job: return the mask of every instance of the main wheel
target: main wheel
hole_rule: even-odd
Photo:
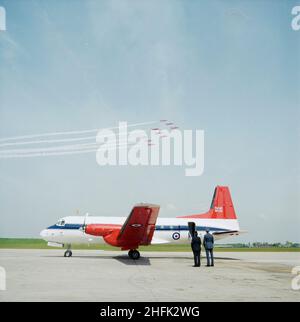
[[[131,258],[132,258],[132,254],[133,250],[129,250],[128,252],[128,256]]]
[[[67,250],[66,252],[65,250],[64,257],[71,257],[72,255],[72,251],[71,250]]]
[[[139,251],[135,250],[132,250],[131,252],[131,256],[130,257],[134,260],[138,260],[140,258],[140,254]]]

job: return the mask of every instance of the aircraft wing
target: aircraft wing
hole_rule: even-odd
[[[151,242],[154,233],[156,221],[157,219],[160,207],[158,205],[146,204],[137,204],[132,210],[126,221],[123,225],[118,235],[117,239],[119,244],[122,245],[122,249],[132,249],[136,248],[140,245],[149,245]]]

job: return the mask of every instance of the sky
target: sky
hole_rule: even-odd
[[[291,29],[291,11],[298,1],[263,0],[259,1],[209,0],[198,1],[170,0],[86,0],[0,0],[0,5],[6,9],[6,31],[0,31],[0,138],[50,132],[81,130],[116,126],[120,120],[132,123],[166,119],[175,121],[182,129],[200,129],[205,131],[205,163],[203,175],[196,177],[185,177],[183,168],[178,166],[163,167],[99,166],[96,162],[95,154],[9,159],[0,159],[0,237],[38,237],[41,230],[65,216],[87,213],[100,216],[127,216],[135,202],[149,202],[161,204],[160,216],[169,217],[204,212],[208,210],[215,185],[229,185],[241,228],[248,233],[228,241],[239,242],[267,241],[271,242],[300,241],[299,160],[300,53],[299,48],[300,32]]]

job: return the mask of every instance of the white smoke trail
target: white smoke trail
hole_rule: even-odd
[[[100,147],[101,144],[106,144],[104,143],[84,143],[86,144],[69,145],[57,146],[45,148],[22,149],[16,149],[0,150],[0,156],[1,154],[22,153],[26,153],[45,152],[71,150],[75,150],[93,148]],[[128,141],[124,140],[119,140],[115,142],[117,143],[115,144],[107,144],[104,146],[116,146],[125,144]]]
[[[1,154],[18,153],[25,153],[44,152],[59,151],[77,149],[82,149],[91,148],[99,146],[99,144],[95,143],[87,143],[87,144],[67,145],[61,146],[57,146],[45,148],[21,149],[16,149],[0,150],[0,156]]]
[[[53,139],[36,140],[13,142],[4,142],[11,140],[20,140],[50,136],[69,135],[80,134],[101,131],[101,129],[94,129],[92,130],[62,132],[55,132],[13,137],[0,139],[0,146],[0,159],[13,158],[23,158],[45,156],[67,155],[96,152],[101,149],[101,145],[107,150],[114,150],[120,148],[125,148],[135,144],[127,141],[120,138],[127,133],[122,133],[107,135],[100,135],[90,136]],[[63,143],[80,141],[84,141],[87,140],[94,140],[92,142],[69,145],[65,144],[56,146],[19,149],[9,149],[1,150],[2,147],[25,145],[56,143]],[[103,130],[108,130],[119,129],[124,127],[128,127],[126,128],[141,126],[158,123],[157,121],[153,121],[149,122],[144,122],[102,129]],[[118,138],[115,144],[99,143],[94,141],[102,137],[108,137],[110,136],[116,136]],[[139,136],[139,140],[148,138],[147,134]],[[111,147],[113,149],[107,149]]]
[[[74,135],[91,133],[100,131],[101,130],[112,130],[122,128],[124,127],[115,126],[115,127],[86,130],[74,131],[54,132],[46,133],[36,134],[21,136],[10,137],[4,138],[0,138],[0,142],[3,142],[13,140],[17,140],[30,139],[35,138],[52,136],[69,135]],[[159,123],[158,121],[150,121],[148,122],[142,122],[138,123],[130,124],[126,126],[128,128],[149,125]]]
[[[96,148],[84,150],[64,151],[60,152],[42,152],[27,154],[12,154],[0,155],[0,159],[15,158],[22,158],[37,157],[56,156],[60,156],[78,154],[82,154],[96,152],[102,149],[99,147],[97,148]],[[128,147],[128,145],[119,145],[107,150],[107,147],[104,147],[105,151],[110,151],[118,149],[123,149]]]
[[[71,154],[73,151],[75,155],[81,151],[83,153],[88,152],[97,151],[102,148],[106,150],[115,150],[121,147],[124,148],[129,147],[136,144],[136,142],[130,142],[126,141],[116,141],[116,144],[112,143],[112,144],[103,143],[99,144],[99,143],[88,144],[72,145],[66,146],[45,148],[31,149],[13,149],[2,151],[0,151],[0,159],[6,158],[10,158],[38,156],[58,155]],[[147,141],[141,141],[144,145],[149,145],[148,139]]]
[[[14,154],[0,155],[0,159],[15,158],[23,158],[38,157],[55,156],[70,155],[75,154],[79,154],[95,152],[99,149],[90,149],[90,150],[66,151],[60,152],[42,153],[22,154]]]
[[[12,146],[25,145],[39,144],[44,143],[58,143],[69,142],[82,141],[94,139],[95,141],[96,136],[90,136],[88,137],[73,138],[67,139],[60,139],[46,140],[30,141],[20,142],[6,143],[2,143],[1,142],[0,147]]]
[[[47,143],[45,144],[54,143],[63,143],[80,141],[91,140],[96,140],[96,138],[107,137],[112,137],[117,135],[113,133],[110,135],[100,135],[85,137],[74,138],[66,139],[58,139],[44,140],[19,142],[7,143],[0,143],[0,149],[3,147],[11,146],[28,145],[38,144]],[[126,135],[126,133],[119,133],[118,136],[119,137]]]

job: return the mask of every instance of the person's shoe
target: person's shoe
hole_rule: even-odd
[[[210,267],[212,265],[206,265],[206,267]]]

